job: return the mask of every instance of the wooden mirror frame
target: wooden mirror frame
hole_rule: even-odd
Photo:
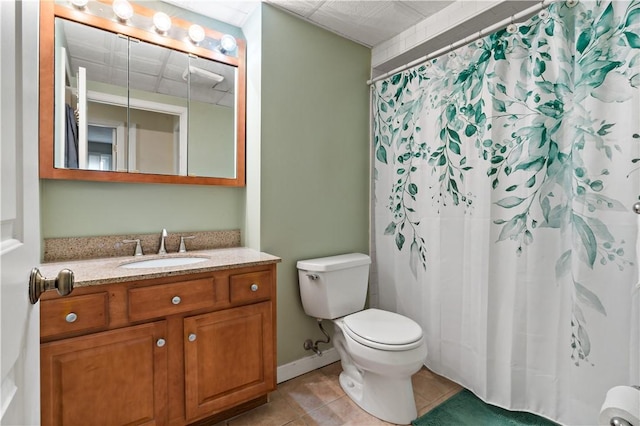
[[[40,1],[39,80],[39,172],[41,179],[52,179],[144,183],[187,184],[232,186],[236,187],[245,186],[246,108],[246,41],[241,39],[237,40],[237,56],[227,56],[218,51],[206,49],[192,44],[165,37],[153,32],[142,30],[69,7],[55,3],[51,0]],[[121,34],[143,41],[237,67],[236,98],[236,178],[187,176],[137,173],[117,171],[100,171],[59,168],[54,167],[54,84],[55,54],[54,50],[55,22],[56,16],[117,34]],[[135,14],[151,18],[155,11],[132,3]],[[172,25],[187,30],[192,23],[176,18],[172,18]],[[205,33],[208,38],[219,40],[223,34],[205,27]],[[112,0],[98,0],[110,7]]]

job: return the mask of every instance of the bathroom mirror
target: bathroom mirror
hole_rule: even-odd
[[[196,44],[187,38],[190,23],[173,18],[171,34],[157,33],[151,24],[154,11],[133,4],[134,16],[126,21],[114,18],[109,0],[99,2],[92,2],[80,9],[65,3],[41,2],[40,65],[40,176],[44,178],[131,182],[203,184],[244,186],[245,98],[244,42],[239,39],[235,51],[227,52],[217,48],[223,35],[205,28],[205,40]]]

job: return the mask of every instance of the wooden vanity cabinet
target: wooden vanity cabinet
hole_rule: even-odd
[[[70,296],[61,297],[53,292],[46,292],[41,301],[41,371],[42,425],[186,425],[212,418],[216,421],[265,402],[267,394],[276,388],[275,325],[275,263],[256,266],[122,283],[76,288]]]
[[[41,402],[43,425],[162,425],[167,414],[167,347],[163,344],[158,344],[166,335],[166,325],[164,321],[146,324],[47,343],[41,346],[41,375],[42,379]]]
[[[269,302],[264,302],[187,318],[184,322],[185,340],[185,382],[187,418],[197,418],[250,399],[255,395],[264,394],[272,389],[274,374],[272,351],[265,353],[264,345],[273,339],[273,333]]]

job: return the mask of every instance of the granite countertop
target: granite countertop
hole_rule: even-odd
[[[66,261],[42,264],[40,270],[44,277],[55,277],[61,269],[68,268],[74,272],[74,287],[83,287],[96,285],[116,283],[178,275],[189,273],[200,273],[228,269],[238,267],[247,267],[281,262],[280,258],[269,254],[242,247],[192,251],[185,253],[172,253],[164,255],[153,255],[118,257],[73,261]],[[201,257],[209,260],[192,264],[173,266],[129,269],[118,267],[123,264],[147,260],[175,257]]]

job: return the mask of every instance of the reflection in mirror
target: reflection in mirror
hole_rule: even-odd
[[[103,80],[109,91],[126,95],[127,85],[127,64],[128,50],[127,41],[110,32],[95,29],[76,23],[55,19],[55,107],[54,164],[59,168],[105,170],[126,170],[126,163],[121,165],[123,159],[116,156],[118,146],[126,145],[125,132],[127,121],[126,101],[125,107],[113,112],[110,117],[101,119],[99,111],[102,104],[89,100],[91,91],[96,91],[94,81]],[[107,57],[112,65],[108,68],[103,65]],[[114,134],[106,128],[117,129]]]
[[[141,41],[130,40],[129,83],[130,126],[129,133],[129,172],[181,175],[187,175],[187,132],[188,110],[188,85],[181,75],[190,62],[187,54]]]
[[[62,19],[55,18],[56,106],[55,167],[60,168],[171,175],[236,178],[236,116],[235,107],[237,67],[205,59],[160,46]]]
[[[190,57],[188,73],[189,89],[189,162],[188,166],[189,174],[194,176],[227,177],[232,178],[236,176],[235,163],[236,154],[235,107],[236,68],[228,65],[195,57]]]

